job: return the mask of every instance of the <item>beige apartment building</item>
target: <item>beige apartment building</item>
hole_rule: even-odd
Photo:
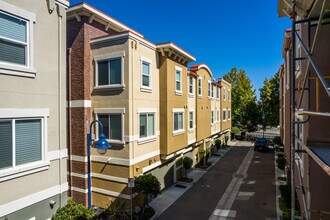
[[[278,17],[287,16],[291,18],[293,23],[292,27],[284,32],[283,48],[282,56],[284,59],[284,64],[280,69],[280,110],[281,136],[284,146],[284,151],[287,162],[287,170],[288,183],[294,186],[292,193],[292,198],[296,194],[303,219],[330,219],[330,187],[330,133],[329,129],[330,119],[330,66],[329,62],[330,52],[330,45],[329,41],[330,31],[330,26],[328,20],[330,8],[329,1],[299,0],[289,4],[285,1],[280,0],[278,3]]]
[[[210,149],[214,139],[220,135],[220,125],[211,135],[211,101],[205,93],[203,99],[208,107],[202,115],[198,116],[198,109],[197,80],[205,69],[198,70],[188,69],[189,63],[197,59],[172,42],[155,44],[145,39],[143,35],[89,5],[85,3],[80,3],[69,8],[67,13],[68,41],[68,135],[70,160],[68,165],[69,169],[69,176],[70,194],[78,203],[87,204],[88,183],[87,150],[87,140],[86,135],[93,120],[99,120],[103,124],[105,136],[112,148],[103,155],[99,155],[93,148],[91,157],[92,195],[92,205],[104,208],[112,200],[119,198],[129,201],[133,199],[135,204],[140,200],[136,193],[131,195],[127,180],[146,173],[151,173],[159,179],[162,189],[171,185],[181,178],[183,173],[182,159],[186,156],[192,157],[195,165],[200,159],[198,152],[207,140]],[[93,128],[93,135],[95,141],[99,135],[99,128],[97,124]],[[221,100],[215,100],[214,108],[220,109]],[[210,73],[206,72],[209,81],[213,83]],[[199,121],[199,117],[207,117],[207,122],[203,119]],[[203,129],[198,129],[199,122]]]
[[[0,157],[0,219],[49,219],[56,210],[66,204],[68,187],[67,176],[66,118],[66,12],[69,2],[65,0],[53,0],[43,1],[31,0],[27,1],[11,0],[0,0],[0,138],[1,142]]]

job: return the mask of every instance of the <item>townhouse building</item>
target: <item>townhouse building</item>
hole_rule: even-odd
[[[330,204],[329,200],[330,192],[329,188],[330,180],[330,132],[328,128],[330,121],[330,74],[329,70],[330,66],[328,60],[330,56],[330,45],[328,40],[330,35],[330,27],[328,21],[330,5],[328,1],[300,0],[289,4],[284,1],[280,0],[278,6],[278,16],[287,16],[291,18],[293,23],[292,28],[285,31],[284,35],[282,56],[284,59],[284,64],[280,69],[280,110],[281,136],[284,146],[284,151],[287,161],[287,171],[289,183],[293,186],[292,197],[294,200],[296,194],[302,214],[303,219],[330,219]]]
[[[220,110],[221,97],[212,99],[207,96],[207,83],[211,82],[214,87],[214,95],[216,85],[220,90],[221,84],[214,85],[212,74],[209,68],[205,65],[188,68],[189,63],[196,60],[193,56],[178,46],[171,42],[155,44],[149,41],[141,34],[86,3],[80,3],[69,8],[67,13],[68,81],[68,140],[70,159],[68,164],[70,193],[74,200],[83,204],[87,204],[88,185],[87,148],[87,140],[86,135],[89,131],[91,121],[98,120],[102,122],[106,138],[112,147],[105,155],[99,155],[93,148],[91,153],[92,199],[92,205],[105,208],[113,199],[133,200],[134,204],[138,204],[140,197],[132,193],[128,187],[128,179],[144,174],[150,173],[157,177],[161,184],[161,189],[168,187],[181,178],[183,173],[182,161],[185,156],[192,157],[195,166],[201,159],[199,155],[199,150],[206,150],[206,143],[211,150],[214,140],[221,135],[220,121],[215,130],[211,133],[211,101],[213,101],[214,109]],[[203,78],[203,96],[199,97],[198,92],[198,78]],[[93,128],[93,135],[95,141],[99,135],[99,127],[97,123]],[[197,109],[200,102],[204,104],[202,110]]]
[[[67,179],[66,114],[66,12],[69,2],[65,0],[52,0],[44,1],[32,0],[28,1],[8,0],[0,0],[0,138],[1,142],[0,155],[0,219],[49,219],[56,210],[66,204],[68,186]]]

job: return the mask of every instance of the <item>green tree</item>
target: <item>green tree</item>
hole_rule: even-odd
[[[134,188],[136,192],[141,193],[142,193],[144,197],[143,204],[143,211],[144,213],[144,209],[147,207],[148,203],[150,197],[155,197],[160,194],[160,183],[156,177],[149,173],[150,174],[145,174],[140,176],[135,179],[135,186]]]
[[[232,105],[232,122],[233,126],[236,126],[242,129],[251,131],[255,130],[259,120],[255,120],[255,117],[249,118],[255,115],[251,113],[254,113],[247,107],[253,107],[253,111],[257,109],[257,104],[256,100],[255,91],[251,85],[251,81],[246,74],[244,70],[237,70],[237,68],[232,68],[230,72],[224,75],[225,80],[232,84],[232,97],[231,101]]]
[[[270,80],[266,79],[265,78],[263,87],[260,90],[260,99],[261,103],[260,106],[262,109],[265,115],[265,126],[277,126],[279,123],[279,76],[277,72],[276,74],[269,79]]]

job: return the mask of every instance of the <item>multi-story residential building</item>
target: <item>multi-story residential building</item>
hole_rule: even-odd
[[[284,65],[280,68],[280,78],[281,94],[280,98],[281,110],[281,135],[284,145],[287,162],[287,171],[289,180],[293,186],[292,196],[293,200],[296,192],[303,219],[330,219],[330,200],[328,199],[330,195],[330,132],[328,128],[330,123],[330,71],[330,63],[327,61],[330,56],[330,45],[329,41],[330,31],[330,26],[326,19],[330,15],[329,11],[330,7],[329,2],[325,1],[315,1],[297,0],[290,3],[280,0],[278,7],[278,16],[289,16],[293,21],[292,30],[286,30],[284,35],[283,50]]]
[[[221,99],[220,108],[220,113],[222,118],[221,129],[220,127],[221,132],[225,134],[230,136],[231,126],[231,84],[223,79],[218,79],[218,83],[221,87],[222,92],[221,95],[222,95]]]
[[[68,187],[67,178],[66,113],[66,12],[69,2],[65,0],[53,0],[45,1],[31,0],[27,1],[11,0],[0,0],[0,134],[1,145],[0,154],[0,219],[49,219],[56,210],[66,204]]]
[[[69,108],[68,119],[70,155],[69,168],[70,174],[69,179],[71,196],[78,202],[87,204],[88,180],[86,137],[90,124],[94,120],[100,120],[103,124],[106,137],[112,148],[104,155],[100,156],[93,149],[91,158],[92,194],[92,204],[103,208],[113,199],[120,198],[128,200],[134,199],[134,203],[139,202],[136,194],[131,195],[128,186],[128,178],[133,178],[142,174],[151,173],[159,179],[162,189],[171,185],[182,177],[183,169],[182,160],[185,155],[193,159],[195,164],[200,160],[198,153],[206,141],[211,149],[213,139],[220,135],[220,127],[211,134],[211,101],[204,90],[203,100],[207,103],[202,114],[206,114],[207,121],[203,118],[198,121],[198,109],[198,97],[197,80],[200,76],[197,68],[188,69],[188,64],[196,58],[173,43],[154,44],[144,38],[141,34],[85,3],[80,3],[69,8],[67,16],[68,36],[68,94]],[[214,108],[220,109],[220,100],[214,99]],[[207,80],[213,85],[210,71],[207,66],[208,76]],[[94,126],[94,138],[98,136],[98,126]],[[202,128],[198,130],[198,122]]]

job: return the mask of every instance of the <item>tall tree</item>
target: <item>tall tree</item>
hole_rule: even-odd
[[[259,121],[258,107],[257,106],[255,92],[251,84],[251,81],[246,74],[244,70],[237,70],[237,68],[232,68],[231,71],[224,75],[225,80],[232,84],[232,120],[233,126],[237,126],[245,130],[251,131],[255,130],[256,127]]]
[[[279,76],[278,71],[276,74],[269,79],[270,80],[266,79],[265,78],[263,87],[260,90],[260,99],[261,103],[260,105],[265,115],[265,125],[268,126],[277,126],[279,123],[279,82]]]

